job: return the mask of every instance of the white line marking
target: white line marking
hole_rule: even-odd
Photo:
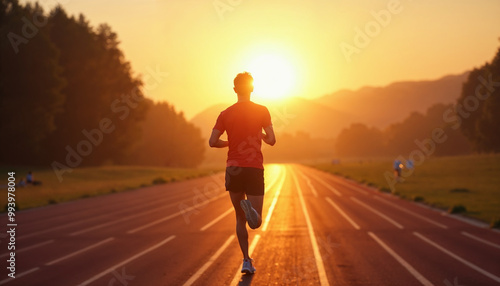
[[[224,193],[208,200],[204,201],[203,202],[187,208],[175,213],[163,218],[154,221],[150,223],[146,224],[134,229],[127,231],[128,234],[131,234],[137,232],[155,225],[171,219],[181,215],[192,210],[195,210],[201,206],[205,205],[221,197],[227,195]]]
[[[235,235],[231,235],[226,241],[210,258],[194,275],[190,277],[191,278],[182,285],[184,286],[189,286],[193,284],[215,261],[229,245],[233,240],[235,237]]]
[[[258,233],[257,235],[255,235],[249,248],[249,256],[251,257],[255,248],[261,237]],[[236,274],[235,274],[233,279],[229,285],[238,285],[241,278],[241,271],[242,265],[241,263],[239,267],[237,270]]]
[[[311,242],[315,259],[319,277],[320,279],[320,285],[325,286],[329,284],[323,263],[322,259],[314,232],[310,218],[306,207],[304,198],[298,181],[296,177],[292,170],[292,176],[295,182],[299,196],[299,198],[308,228],[309,235]]]
[[[360,229],[359,225],[354,222],[349,216],[328,197],[326,199],[327,203],[328,202],[346,219],[354,228],[358,230]]]
[[[500,277],[495,276],[495,275],[490,273],[476,265],[462,258],[448,250],[442,247],[436,243],[425,237],[419,233],[415,232],[412,233],[424,241],[438,249],[446,254],[468,266],[473,269],[490,278],[497,282],[500,282]]]
[[[308,176],[307,176],[300,171],[296,170],[297,173],[300,174],[303,179],[305,179],[314,196],[317,197],[318,197],[317,191],[316,190]]]
[[[201,228],[200,227],[200,231],[204,231],[215,224],[221,220],[226,216],[230,214],[233,210],[234,208],[232,207],[226,211],[222,214],[207,224]]]
[[[44,245],[49,244],[54,242],[54,240],[50,240],[40,243],[27,247],[17,250],[16,253],[21,253]],[[9,256],[10,252],[9,252],[1,255],[0,256],[1,257]]]
[[[116,264],[109,268],[81,283],[79,286],[83,286],[87,285],[108,274],[117,268],[118,268],[144,255],[158,248],[167,243],[175,238],[175,235],[173,235],[155,245],[129,258],[117,264]]]
[[[286,169],[278,186],[278,188],[272,202],[268,211],[262,227],[262,231],[266,231],[268,227],[271,217],[275,207],[282,188],[286,177]]]
[[[321,184],[327,188],[331,191],[336,195],[340,197],[343,195],[335,188],[319,177],[311,173],[307,175],[312,177],[316,180]]]
[[[404,267],[405,267],[407,271],[411,274],[419,281],[425,286],[432,286],[433,284],[422,275],[407,262],[395,252],[381,240],[374,234],[372,232],[368,232],[369,235],[383,248]]]
[[[101,228],[118,223],[124,221],[129,221],[136,218],[148,215],[152,213],[160,211],[162,209],[168,208],[170,206],[175,205],[180,203],[173,203],[167,206],[158,208],[143,212],[139,214],[130,215],[130,216],[123,217],[119,219],[111,221],[97,225],[81,230],[71,233],[70,232],[70,236],[74,236],[78,235],[97,229]],[[224,194],[219,195],[220,196]]]
[[[469,233],[464,231],[460,232],[464,235],[476,240],[483,243],[499,249],[500,249],[500,245],[494,243],[484,239],[480,238]]]
[[[448,229],[448,227],[447,226],[437,222],[433,221],[433,220],[421,215],[420,215],[408,210],[396,205],[381,198],[375,195],[373,197],[380,201],[389,205],[404,212],[414,216],[428,222],[444,229]]]
[[[24,272],[20,273],[16,275],[15,274],[15,278],[10,278],[10,277],[0,281],[0,285],[3,284],[5,284],[12,281],[16,280],[16,279],[24,276],[36,271],[40,269],[39,267],[34,267],[36,268],[33,268]]]
[[[353,197],[351,197],[352,200],[363,206],[374,213],[378,215],[392,224],[401,229],[405,228],[400,224],[395,221],[384,214],[367,205],[364,203]]]
[[[74,252],[67,255],[51,261],[45,264],[47,266],[49,266],[57,263],[70,258],[77,255],[92,249],[106,243],[111,241],[115,239],[112,237],[110,238],[109,238],[94,244],[87,247]]]

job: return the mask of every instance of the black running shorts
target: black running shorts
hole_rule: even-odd
[[[226,168],[225,181],[226,190],[233,192],[243,192],[248,195],[260,196],[264,194],[264,170],[259,168],[231,166]]]

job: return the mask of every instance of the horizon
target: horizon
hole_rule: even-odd
[[[119,7],[109,2],[72,0],[63,2],[63,8],[71,15],[83,14],[93,27],[106,22],[118,35],[126,60],[130,61],[134,73],[144,75],[155,69],[168,74],[158,88],[148,92],[147,96],[156,101],[166,101],[190,118],[214,104],[233,101],[232,80],[236,74],[254,65],[260,55],[267,54],[282,62],[292,70],[293,83],[285,96],[313,99],[345,89],[354,90],[367,86],[385,86],[394,82],[431,80],[468,71],[491,59],[498,46],[498,32],[495,28],[500,7],[497,1],[486,1],[480,5],[463,1],[447,1],[439,3],[422,3],[403,1],[363,1],[355,5],[332,3],[313,3],[291,2],[268,3],[261,1],[241,1],[231,7],[223,1],[213,1],[202,4],[192,1],[162,3],[158,1],[120,1],[120,13],[110,13]],[[367,42],[365,46],[356,45],[356,37]],[[55,6],[49,1],[42,4],[46,9]],[[371,36],[366,34],[366,26],[374,30]],[[136,29],[136,23],[148,28]],[[206,103],[193,105],[193,101]],[[465,16],[469,21],[460,21]],[[255,98],[260,96],[256,89]],[[192,68],[196,64],[196,73]]]

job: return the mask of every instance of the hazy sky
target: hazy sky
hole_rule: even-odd
[[[408,0],[404,1],[384,0],[327,0],[319,1],[277,0],[273,1],[255,0],[72,0],[62,0],[63,5],[70,14],[83,13],[93,25],[106,22],[118,33],[123,51],[137,73],[147,74],[149,69],[157,69],[170,74],[158,87],[148,92],[148,96],[156,100],[165,100],[173,104],[189,118],[212,104],[233,101],[232,80],[237,73],[247,69],[256,76],[269,77],[279,73],[275,81],[280,85],[271,87],[272,83],[256,84],[256,96],[266,96],[266,90],[289,95],[313,98],[345,88],[355,89],[365,85],[379,86],[401,80],[433,79],[449,74],[461,73],[490,60],[500,45],[500,0]],[[56,0],[40,1],[51,7]]]

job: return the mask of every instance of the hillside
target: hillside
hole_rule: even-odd
[[[383,87],[364,87],[355,91],[349,90],[343,90],[315,99],[315,102],[340,111],[349,113],[354,115],[360,122],[378,127],[383,128],[392,123],[397,122],[405,118],[410,112],[415,111],[423,112],[429,107],[437,103],[442,103],[446,104],[455,102],[460,95],[462,84],[467,78],[468,72],[462,74],[446,76],[436,80],[396,82]]]
[[[401,121],[414,111],[424,112],[428,108],[437,103],[450,103],[455,102],[461,92],[462,84],[466,79],[468,72],[463,74],[446,76],[436,80],[396,82],[384,87],[364,87],[355,91],[349,90],[343,90],[315,99],[292,98],[278,105],[268,105],[272,116],[274,126],[278,134],[283,133],[294,134],[299,131],[308,132],[312,138],[335,138],[341,130],[355,121],[380,128],[384,128],[390,124]],[[204,137],[208,137],[219,113],[230,105],[228,104],[220,104],[209,107],[192,118],[191,122],[200,128]]]

